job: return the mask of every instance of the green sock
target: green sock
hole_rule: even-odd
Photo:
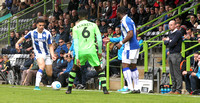
[[[68,74],[70,75],[69,80],[68,87],[72,87],[74,80],[76,76],[76,72],[74,71],[72,71]]]
[[[106,79],[105,74],[103,71],[99,72],[98,76],[99,74],[99,80],[101,80],[102,87],[106,87]]]

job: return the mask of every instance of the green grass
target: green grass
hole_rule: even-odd
[[[200,96],[182,95],[176,95],[156,94],[123,94],[113,91],[111,91],[109,95],[105,95],[101,92],[103,91],[93,90],[73,90],[72,94],[65,94],[65,92],[66,88],[62,88],[61,90],[57,91],[50,88],[45,87],[41,87],[42,91],[35,91],[33,90],[34,86],[25,87],[27,86],[18,86],[4,85],[0,85],[0,103],[199,103],[200,97]]]

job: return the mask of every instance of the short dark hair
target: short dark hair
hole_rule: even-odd
[[[87,17],[88,16],[88,12],[85,10],[83,9],[79,11],[78,14],[80,17]]]
[[[200,53],[198,52],[193,53],[196,54],[200,55]]]
[[[42,19],[38,19],[36,22],[37,24],[40,23],[44,23],[46,22]]]
[[[118,13],[122,14],[126,14],[126,9],[123,5],[121,8],[120,6],[117,10]]]

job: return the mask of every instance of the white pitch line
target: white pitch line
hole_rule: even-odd
[[[168,96],[179,97],[183,96],[181,97],[189,97],[200,98],[200,96],[196,95],[183,95],[185,94],[179,95],[175,95],[171,94],[173,95],[169,94],[165,94],[151,93],[142,93],[141,94],[149,95],[153,95],[157,96],[155,95],[164,96]],[[7,87],[11,88],[15,88],[28,89],[34,89],[31,87],[25,87],[11,86],[0,86],[0,87],[4,87],[9,88]],[[102,90],[87,90],[73,89],[73,91],[81,91],[94,92],[102,92]],[[108,91],[111,92],[116,93],[120,93],[123,94],[121,92],[115,91]],[[62,88],[59,90],[65,91],[68,89],[66,88]],[[50,87],[45,87],[48,88]]]

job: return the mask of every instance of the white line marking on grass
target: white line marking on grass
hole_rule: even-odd
[[[181,97],[181,96],[184,97],[189,97],[200,98],[200,96],[196,95],[183,95],[185,94],[180,95],[170,94],[166,94],[152,93],[142,93],[140,94],[147,95],[156,95],[154,96],[158,95],[161,96],[166,96]],[[6,86],[0,85],[0,87],[11,88],[15,88],[28,89],[32,89],[32,91],[34,87],[25,86],[19,87],[21,86],[12,86],[10,85]],[[79,91],[94,92],[102,92],[102,90],[85,90],[81,89],[83,90],[79,89],[73,89],[73,91]],[[49,90],[53,90],[51,88],[47,87],[41,87],[46,89]],[[115,91],[109,91],[111,94],[111,92],[116,93],[120,93],[121,95],[121,92]],[[59,90],[65,91],[68,89],[66,88],[62,88]]]

